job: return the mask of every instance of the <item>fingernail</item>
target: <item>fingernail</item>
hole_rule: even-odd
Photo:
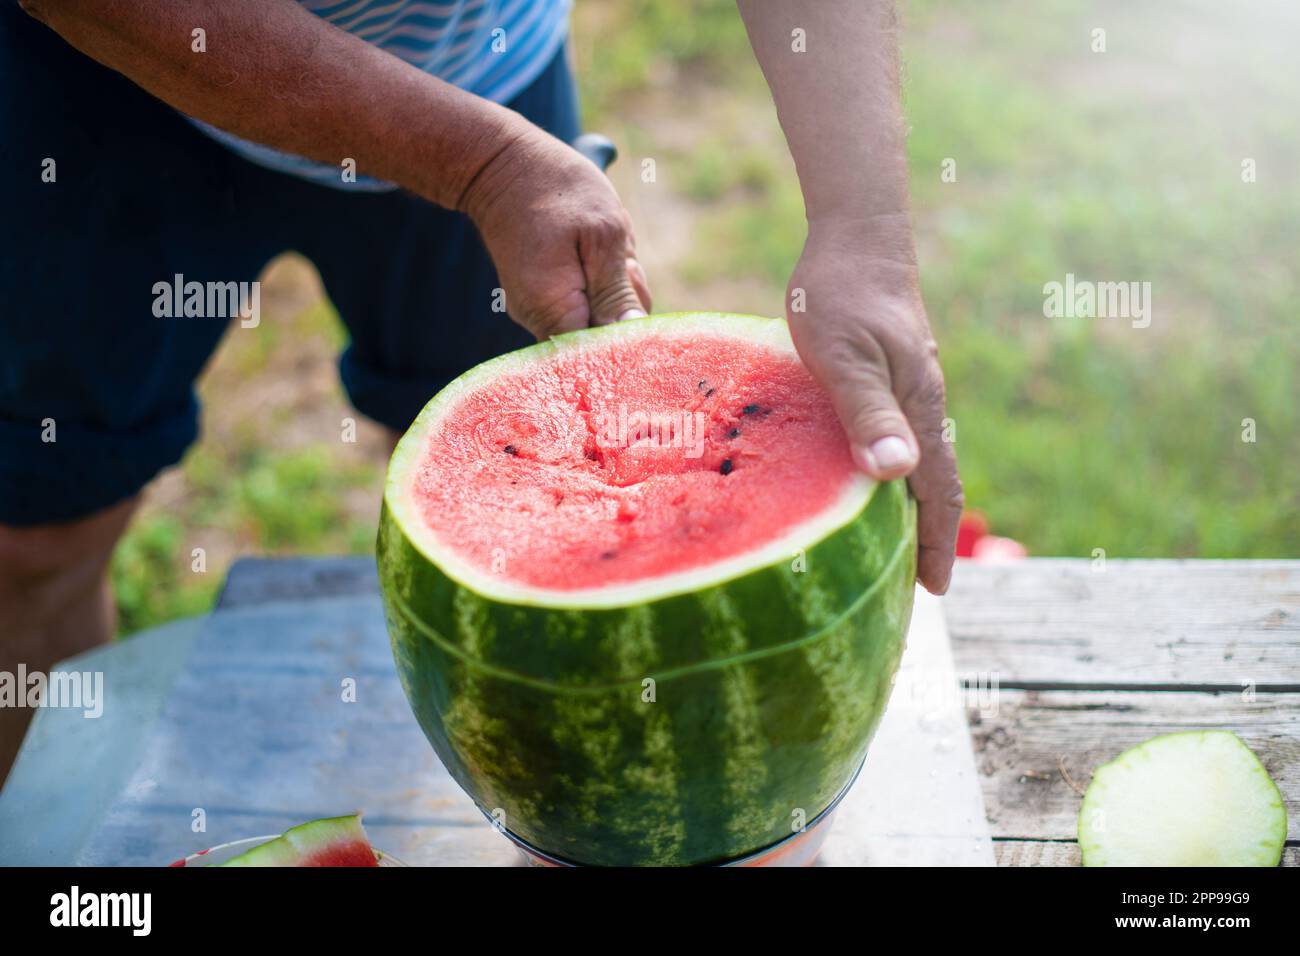
[[[616,321],[620,322],[625,320],[643,317],[647,314],[642,309],[633,308],[625,311],[619,315]]]
[[[875,470],[883,472],[907,466],[912,463],[912,454],[908,445],[902,438],[895,436],[886,436],[875,441],[866,451],[864,456],[868,464],[874,466]]]

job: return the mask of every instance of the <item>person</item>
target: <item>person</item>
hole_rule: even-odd
[[[351,337],[339,370],[355,408],[400,433],[430,396],[465,368],[537,337],[640,315],[652,305],[628,214],[602,171],[568,145],[580,130],[566,47],[568,0],[152,0],[107,4],[86,0],[21,0],[0,14],[7,235],[0,273],[0,670],[39,670],[109,638],[114,618],[105,569],[146,482],[180,457],[198,433],[193,383],[233,316],[226,314],[159,318],[152,309],[159,281],[250,281],[276,253],[297,248],[315,263]],[[894,5],[883,0],[739,0],[739,11],[773,98],[805,198],[808,237],[789,283],[786,314],[799,355],[832,397],[860,467],[876,479],[908,478],[919,507],[919,580],[934,593],[947,589],[962,498],[952,446],[943,441],[944,384],[920,292],[910,226]],[[29,711],[0,712],[0,775],[16,753]],[[492,309],[501,289],[515,327]]]

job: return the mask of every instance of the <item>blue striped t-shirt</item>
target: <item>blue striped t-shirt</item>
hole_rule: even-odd
[[[570,0],[297,0],[303,7],[338,27],[461,89],[498,103],[507,103],[539,76],[566,40]],[[382,190],[394,188],[390,183],[358,175],[356,183],[344,183],[340,167],[327,165],[245,140],[192,118],[198,127],[245,157],[266,167],[343,189]]]

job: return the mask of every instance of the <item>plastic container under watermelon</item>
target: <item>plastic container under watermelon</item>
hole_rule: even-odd
[[[809,862],[827,833],[832,809],[856,776],[890,694],[911,612],[916,554],[914,503],[901,482],[874,484],[857,470],[828,397],[799,361],[782,320],[697,313],[646,318],[565,335],[483,364],[457,379],[431,401],[399,444],[390,465],[378,545],[382,591],[398,674],[414,713],[444,765],[485,814],[538,862],[565,865],[674,865]]]

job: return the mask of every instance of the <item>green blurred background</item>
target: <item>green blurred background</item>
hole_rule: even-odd
[[[1300,443],[1297,371],[1300,353],[1300,9],[1286,0],[1123,2],[949,2],[901,3],[905,95],[916,221],[926,302],[941,348],[969,505],[1037,555],[1176,557],[1300,557]],[[573,43],[588,126],[614,137],[623,154],[611,173],[631,212],[659,310],[706,309],[781,314],[785,282],[804,240],[801,198],[775,116],[731,0],[576,0]],[[343,334],[309,263],[287,255],[263,276],[263,321],[256,330],[232,329],[202,383],[205,434],[180,466],[158,478],[112,566],[124,633],[209,608],[230,561],[243,554],[369,553],[387,452],[381,433],[347,407],[333,365]],[[1048,319],[1043,316],[1043,285],[1071,273],[1080,279],[1152,283],[1151,327],[1135,330],[1126,319]],[[1106,53],[1091,51],[1094,28],[1106,30]],[[348,417],[357,417],[357,441],[341,440]],[[942,163],[956,160],[956,182],[941,181]],[[1256,182],[1242,182],[1242,162],[1255,163]],[[1243,419],[1255,421],[1255,442],[1243,441]],[[655,160],[654,183],[640,176],[646,158]],[[206,571],[194,571],[194,548],[204,549]]]

